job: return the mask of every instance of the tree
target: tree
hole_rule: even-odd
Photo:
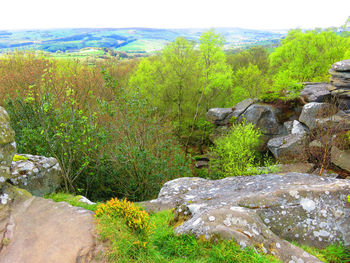
[[[303,32],[298,29],[296,30],[291,30],[281,44],[270,56],[271,71],[274,75],[274,85],[276,89],[291,88],[298,82],[313,81],[326,81],[329,79],[328,70],[333,63],[342,59],[348,47],[347,44],[347,39],[338,35],[333,30],[316,30]]]

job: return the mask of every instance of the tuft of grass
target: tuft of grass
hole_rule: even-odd
[[[79,195],[75,196],[71,194],[60,192],[62,193],[53,193],[44,197],[47,199],[51,199],[56,202],[66,202],[73,206],[81,207],[88,210],[93,211],[94,211],[98,208],[96,207],[100,204],[96,204],[90,205],[86,203],[80,202],[80,200],[82,196]]]
[[[13,161],[16,162],[22,160],[28,160],[28,157],[23,156],[15,154],[13,157]]]
[[[323,249],[313,248],[315,247],[310,247],[305,245],[301,245],[295,242],[292,242],[293,245],[298,246],[304,250],[308,253],[316,257],[322,261],[328,263],[346,263],[350,262],[350,250],[346,248],[340,244],[336,245],[337,244],[331,245]]]

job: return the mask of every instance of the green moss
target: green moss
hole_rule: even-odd
[[[78,195],[79,196],[75,196],[71,194],[65,193],[55,193],[45,196],[45,198],[54,200],[56,202],[66,202],[72,205],[73,206],[81,207],[88,210],[95,211],[98,205],[99,204],[95,204],[91,205],[81,202],[80,201],[80,200],[82,196]]]
[[[28,160],[28,157],[23,156],[15,154],[13,157],[13,161],[16,162],[22,160]]]

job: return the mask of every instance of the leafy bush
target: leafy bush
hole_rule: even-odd
[[[254,127],[251,123],[247,124],[244,122],[232,126],[231,130],[228,135],[217,139],[215,148],[213,148],[213,153],[215,157],[211,161],[212,177],[217,178],[221,178],[229,176],[250,175],[258,172],[254,167],[258,164],[259,158],[257,149],[261,145],[262,141],[260,140],[262,135],[260,131]]]
[[[103,215],[107,215],[113,217],[122,217],[125,221],[127,226],[131,229],[140,233],[144,233],[148,234],[152,228],[152,225],[150,224],[149,217],[148,213],[137,206],[133,203],[128,201],[125,199],[121,201],[116,198],[112,198],[111,200],[106,202],[106,204],[100,204],[97,208],[96,213],[96,217],[99,217]]]

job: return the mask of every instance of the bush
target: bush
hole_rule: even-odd
[[[128,201],[125,199],[121,201],[116,198],[112,198],[111,200],[106,202],[106,204],[101,204],[97,207],[96,212],[96,217],[100,217],[103,215],[107,215],[113,217],[120,217],[125,219],[126,225],[131,229],[139,233],[149,234],[153,226],[150,224],[149,217],[148,213],[137,206],[133,203]]]
[[[215,148],[213,148],[213,153],[215,157],[211,161],[212,177],[217,178],[221,178],[229,176],[247,175],[256,174],[257,170],[253,168],[259,163],[258,147],[263,143],[260,139],[262,135],[258,129],[255,129],[253,124],[243,122],[243,123],[232,126],[231,130],[227,136],[217,139]]]

